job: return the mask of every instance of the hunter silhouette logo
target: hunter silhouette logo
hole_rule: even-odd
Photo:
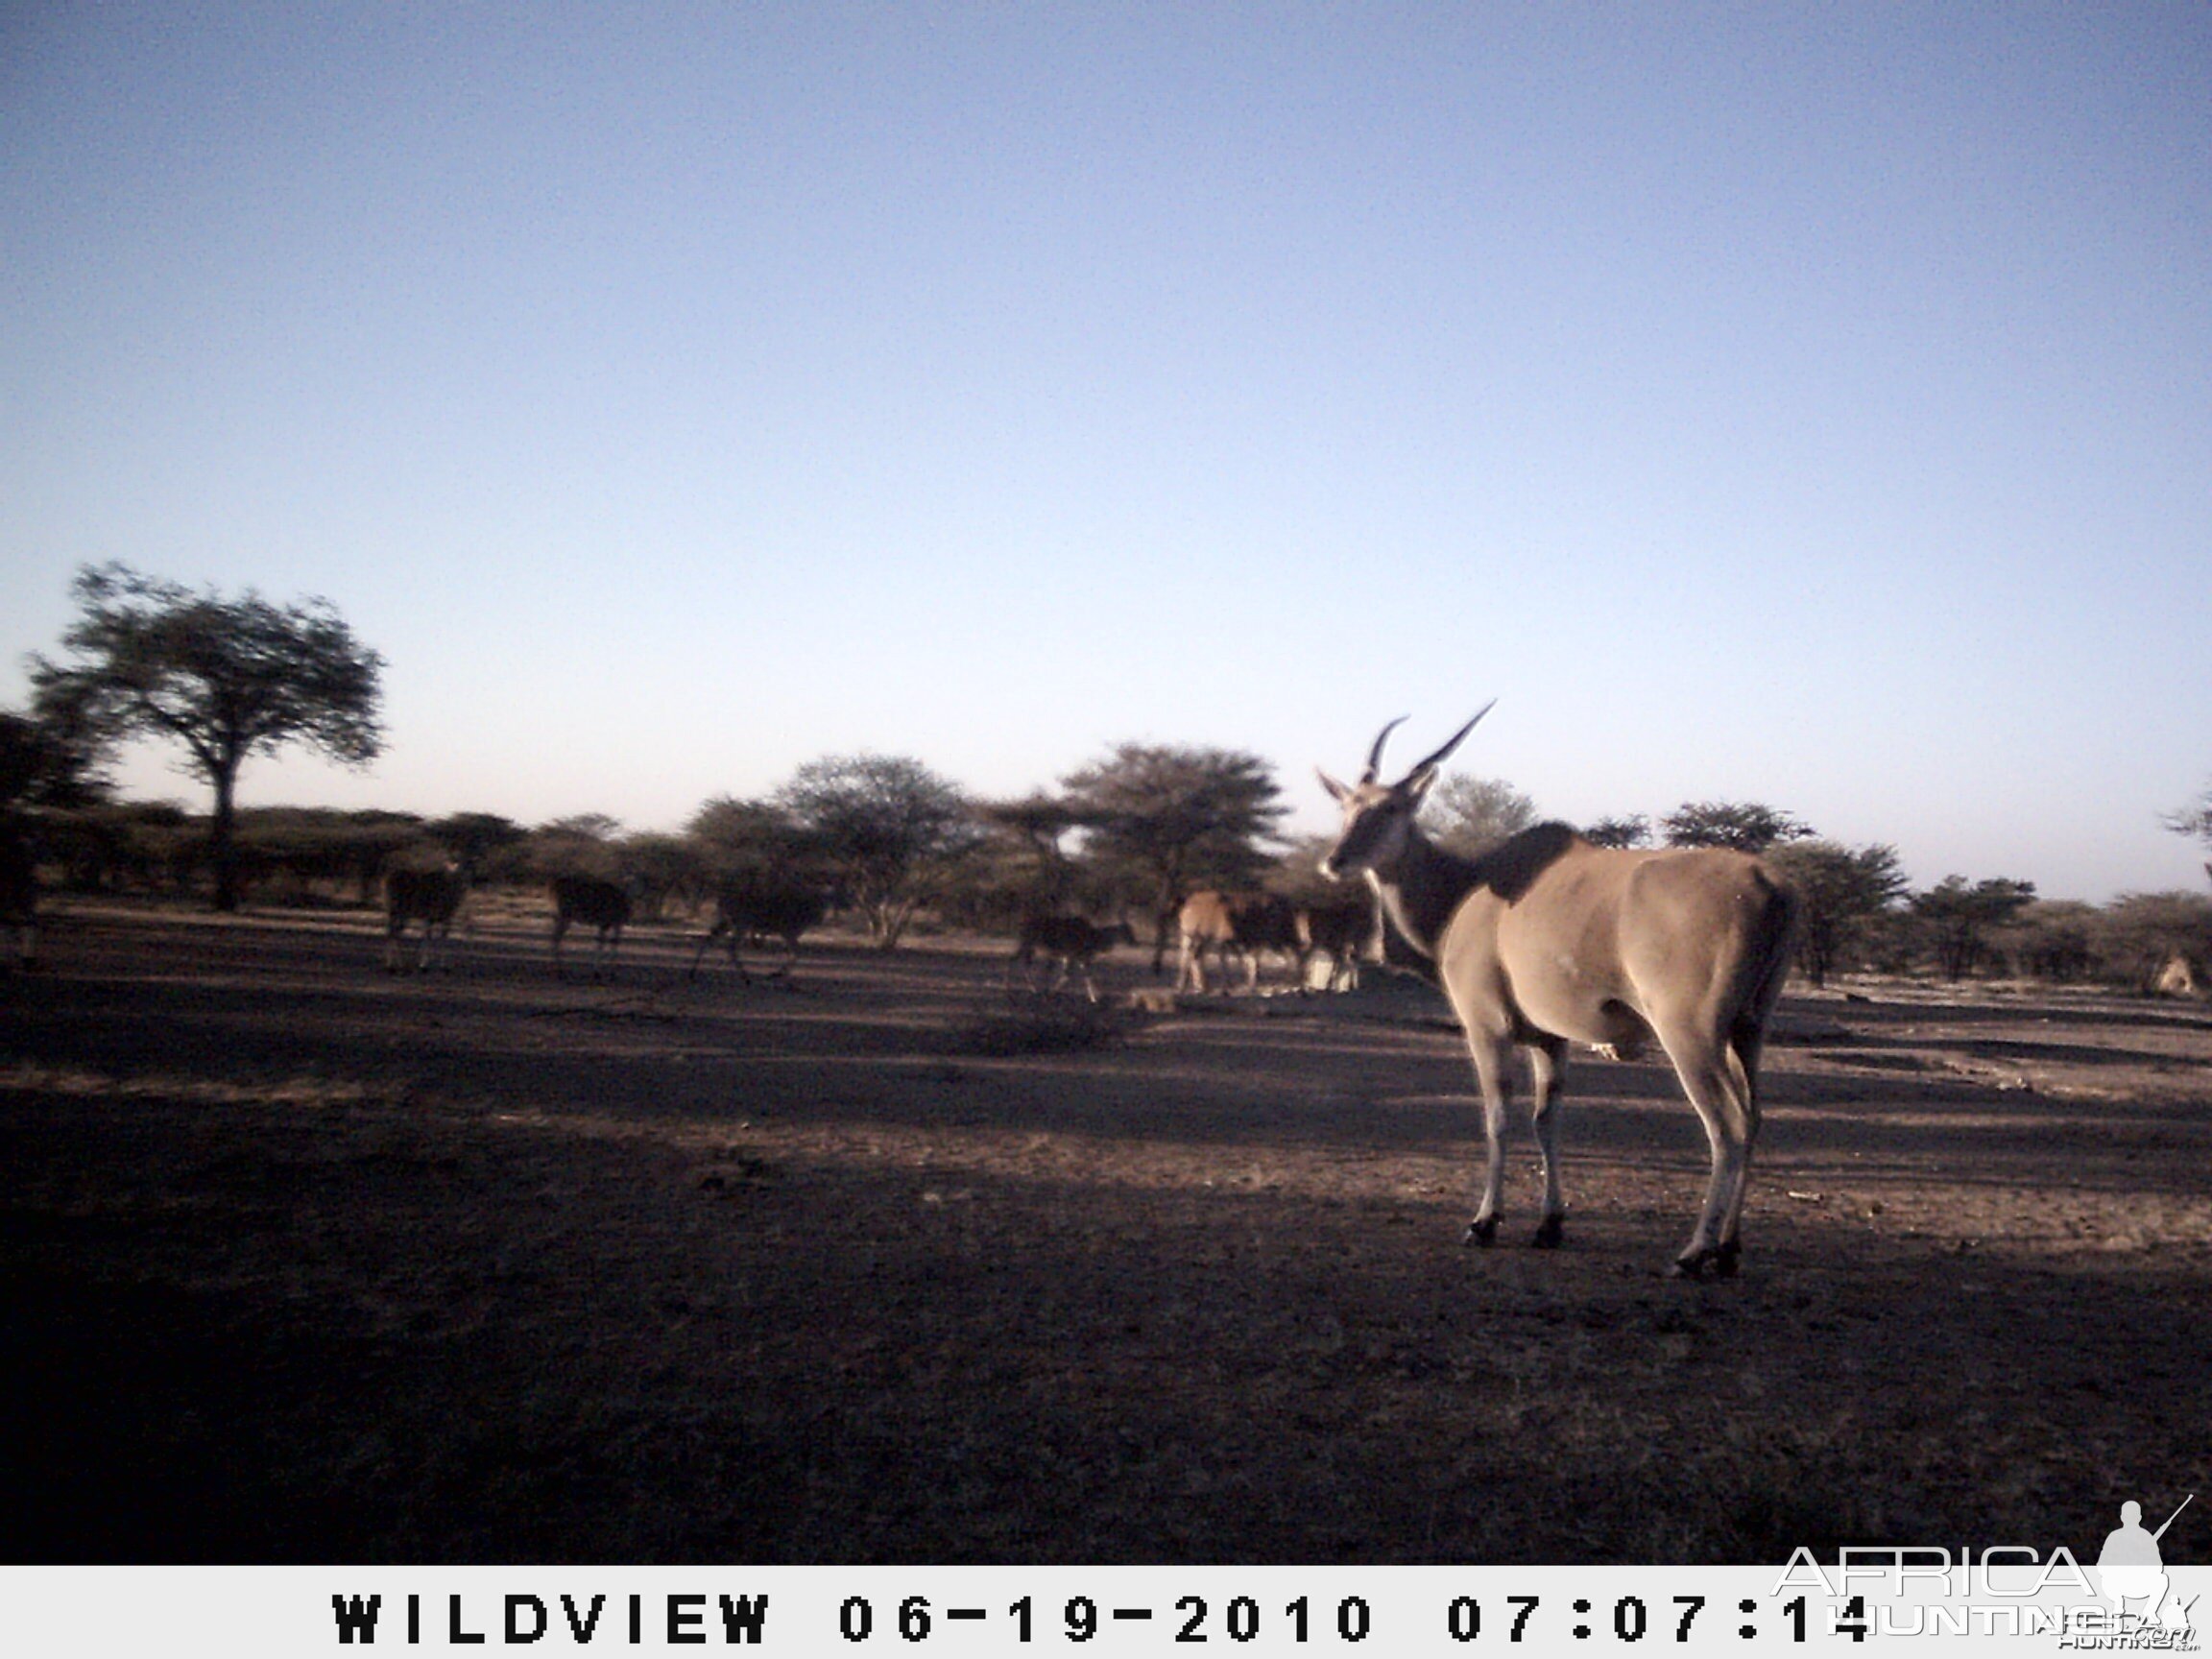
[[[2097,1561],[2098,1576],[2116,1618],[2126,1615],[2129,1601],[2142,1601],[2141,1621],[2178,1632],[2191,1628],[2188,1609],[2170,1596],[2170,1584],[2158,1542],[2194,1497],[2192,1492],[2154,1533],[2141,1527],[2141,1506],[2130,1500],[2121,1509],[2122,1525],[2107,1535]]]

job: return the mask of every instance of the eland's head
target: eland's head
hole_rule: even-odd
[[[1381,757],[1391,732],[1407,717],[1402,716],[1386,724],[1375,739],[1358,783],[1349,785],[1317,769],[1320,781],[1344,811],[1338,838],[1319,864],[1320,874],[1334,881],[1358,872],[1389,872],[1403,857],[1417,813],[1442,764],[1495,703],[1486,705],[1437,750],[1420,761],[1394,784],[1380,781]]]

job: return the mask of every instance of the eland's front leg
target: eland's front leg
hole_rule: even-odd
[[[1462,1240],[1486,1247],[1494,1242],[1502,1211],[1505,1164],[1504,1142],[1508,1119],[1510,1042],[1469,1039],[1483,1110],[1486,1152],[1485,1177],[1479,1206]]]

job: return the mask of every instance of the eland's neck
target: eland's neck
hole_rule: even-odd
[[[1436,956],[1442,932],[1466,894],[1476,886],[1480,878],[1479,865],[1433,844],[1416,831],[1407,837],[1403,853],[1388,870],[1373,869],[1368,874],[1394,926],[1414,949],[1431,960]]]

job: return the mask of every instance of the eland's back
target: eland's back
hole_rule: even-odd
[[[1571,1041],[1626,1048],[1663,1032],[1696,1026],[1732,1046],[1746,1031],[1754,1043],[1780,991],[1795,901],[1757,857],[1724,849],[1626,850],[1597,847],[1561,826],[1540,826],[1475,863],[1486,875],[1466,896],[1439,941],[1440,976],[1456,1008],[1494,1019],[1509,1010],[1527,1024]]]

